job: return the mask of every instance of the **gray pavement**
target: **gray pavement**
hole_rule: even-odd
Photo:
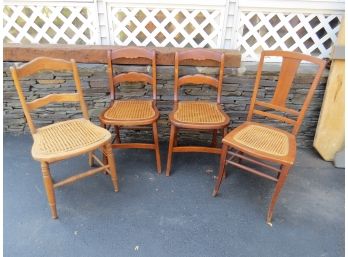
[[[223,183],[219,194],[215,199],[211,196],[218,167],[218,157],[205,154],[175,154],[172,175],[168,177],[156,174],[154,154],[150,151],[142,150],[115,150],[119,178],[120,192],[114,193],[109,176],[101,174],[55,190],[59,219],[52,221],[42,182],[39,163],[33,160],[30,155],[31,137],[4,134],[4,222],[4,256],[87,256],[129,256],[222,257],[226,256],[243,257],[284,257],[289,256],[304,257],[329,257],[344,256],[344,170],[335,168],[332,164],[321,160],[313,150],[298,150],[297,162],[290,174],[274,211],[273,227],[266,225],[265,220],[268,204],[275,185],[271,182],[228,166],[229,176]],[[52,165],[53,177],[58,180],[74,172],[88,168],[87,158],[84,156]],[[162,146],[162,164],[165,168],[167,144]]]

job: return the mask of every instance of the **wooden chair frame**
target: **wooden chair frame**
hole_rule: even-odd
[[[84,119],[89,121],[89,117],[87,107],[83,97],[83,93],[78,72],[77,66],[74,60],[68,61],[60,59],[56,59],[45,57],[39,57],[19,67],[14,66],[10,68],[16,89],[31,133],[33,137],[38,132],[32,119],[30,112],[51,103],[75,102],[79,102]],[[54,189],[74,182],[81,179],[104,171],[110,174],[113,185],[116,192],[118,191],[118,182],[115,163],[112,153],[110,138],[108,141],[95,144],[87,148],[75,150],[65,157],[58,156],[40,160],[41,164],[43,180],[47,196],[51,211],[52,218],[57,218],[58,217],[57,213],[55,195]],[[31,75],[41,71],[58,71],[71,72],[73,76],[76,86],[77,93],[67,93],[51,94],[27,103],[21,86],[20,79]],[[100,160],[94,154],[90,154],[91,158],[95,159],[100,165],[100,166],[79,174],[71,176],[59,182],[54,182],[52,179],[49,166],[52,163],[74,157],[79,155],[88,153],[99,148],[107,158],[107,160],[105,164]]]
[[[99,117],[101,125],[109,130],[113,126],[115,130],[115,136],[112,144],[112,148],[127,149],[132,149],[136,148],[141,149],[149,149],[155,151],[156,159],[156,165],[158,174],[161,174],[161,165],[159,145],[157,122],[160,114],[156,106],[157,94],[157,83],[156,60],[156,51],[137,47],[127,47],[119,49],[107,51],[108,68],[107,72],[109,81],[109,86],[111,101],[109,107],[102,112]],[[128,121],[119,121],[111,119],[107,119],[104,115],[107,110],[112,106],[116,100],[116,93],[115,86],[119,85],[124,82],[143,82],[152,86],[152,107],[155,113],[154,117],[147,119],[143,119]],[[151,76],[145,73],[135,72],[122,73],[114,76],[113,67],[113,61],[119,59],[140,59],[147,60],[151,64],[152,74]],[[154,144],[145,143],[122,143],[120,137],[120,127],[130,129],[146,129],[148,124],[152,126]]]
[[[220,104],[221,100],[222,85],[224,70],[224,53],[203,49],[195,49],[186,51],[176,52],[175,55],[174,99],[173,111],[169,114],[169,119],[171,123],[170,137],[168,155],[166,172],[166,176],[170,175],[173,153],[178,152],[199,152],[217,154],[221,154],[221,148],[217,148],[217,136],[218,130],[222,130],[222,134],[226,135],[230,119],[222,110],[221,106],[219,105],[221,111],[225,118],[225,122],[217,123],[195,124],[178,122],[174,117],[174,114],[178,108],[179,100],[179,93],[180,87],[186,84],[205,84],[210,86],[217,90],[217,104]],[[219,74],[218,78],[201,74],[188,75],[179,77],[179,70],[180,64],[184,63],[187,60],[196,60],[194,61],[211,60],[219,64]],[[212,142],[210,147],[200,146],[177,146],[177,135],[179,130],[186,130],[211,131],[213,132]]]
[[[276,186],[269,207],[267,215],[267,224],[272,225],[271,221],[274,208],[280,192],[286,180],[289,171],[294,163],[296,155],[296,136],[302,123],[304,117],[324,69],[326,62],[318,58],[299,53],[283,51],[262,51],[257,73],[249,112],[247,118],[247,122],[229,133],[223,140],[223,144],[218,177],[213,193],[213,197],[217,195],[222,181],[226,174],[225,165],[229,164],[262,177],[276,182]],[[237,133],[251,122],[254,115],[262,116],[284,122],[292,126],[291,132],[288,136],[294,140],[290,142],[288,155],[281,158],[274,155],[232,143],[229,137]],[[286,100],[301,61],[306,61],[318,65],[318,69],[300,111],[286,107]],[[271,102],[258,101],[257,96],[261,78],[264,59],[269,56],[277,56],[283,58],[277,85]],[[272,176],[256,169],[250,167],[241,163],[242,160],[248,162],[256,164],[276,173],[276,176]],[[284,116],[257,109],[257,107],[289,114],[296,117],[292,119]],[[281,166],[279,169],[269,164],[262,161],[264,160]],[[274,130],[282,130],[274,128]]]

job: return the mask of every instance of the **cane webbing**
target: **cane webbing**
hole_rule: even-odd
[[[174,113],[174,117],[177,121],[181,122],[190,123],[199,123],[203,124],[208,123],[220,123],[225,121],[225,117],[219,109],[217,103],[202,102],[186,101],[182,101],[178,103],[178,110]]]
[[[265,127],[256,125],[249,125],[237,133],[233,138],[236,142],[258,151],[261,151],[269,154],[281,156],[287,156],[289,149],[289,141],[288,136],[280,131]]]
[[[130,121],[135,120],[139,120],[152,118],[155,114],[155,112],[152,106],[152,100],[127,100],[123,101],[115,101],[113,105],[104,113],[104,117],[108,119]]]
[[[34,142],[32,152],[33,157],[41,158],[47,156],[61,155],[62,154],[81,149],[82,150],[96,144],[106,142],[110,138],[110,134],[107,130],[95,125],[88,120],[84,119],[75,119],[70,121],[59,122],[45,127],[39,128],[35,134],[33,134]]]

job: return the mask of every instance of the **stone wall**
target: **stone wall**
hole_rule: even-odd
[[[241,69],[226,68],[222,94],[222,103],[225,111],[231,118],[230,130],[245,121],[247,114],[252,93],[256,70],[256,63],[243,63]],[[92,121],[98,123],[98,115],[109,103],[108,83],[106,73],[106,65],[100,64],[79,64],[79,71],[86,101]],[[56,92],[71,92],[74,88],[74,82],[70,74],[45,72],[32,77],[29,77],[22,81],[24,93],[29,101]],[[8,68],[15,63],[4,62],[3,78],[4,114],[4,132],[15,133],[27,133],[28,129],[14,85]],[[168,141],[169,132],[168,113],[172,110],[173,88],[173,80],[174,66],[157,66],[158,98],[157,105],[161,114],[159,124],[160,141]],[[326,72],[322,78],[314,96],[297,138],[299,147],[311,147],[321,106],[328,74]],[[34,122],[38,126],[46,125],[58,120],[80,117],[79,104],[51,104],[44,108],[36,110],[32,114]],[[304,65],[300,69],[289,95],[288,107],[299,108],[304,98],[313,77],[313,67]],[[262,87],[259,94],[260,99],[271,99],[274,88],[277,82],[277,72],[280,66],[276,64],[268,64],[262,78]],[[205,100],[214,99],[215,90],[205,86],[184,86],[181,91],[182,99],[196,100],[200,99]],[[117,92],[118,97],[123,98],[142,97],[151,98],[151,87],[140,84],[122,85]],[[206,144],[211,138],[211,134],[197,132],[191,133],[185,132],[180,134],[179,143],[184,144],[193,141],[198,144]],[[136,131],[121,130],[121,137],[127,141],[132,141],[136,140],[147,141],[151,140],[151,130],[145,129]],[[181,70],[181,74],[189,74],[198,71],[202,73],[213,75],[217,74],[217,68],[197,68],[188,66]],[[118,71],[136,70],[148,72],[150,68],[146,66],[130,66],[125,65],[115,67]],[[254,117],[255,120],[266,121],[262,118]]]

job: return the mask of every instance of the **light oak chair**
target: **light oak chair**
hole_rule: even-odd
[[[178,152],[200,152],[217,154],[221,154],[221,148],[217,148],[217,134],[218,130],[222,130],[224,135],[227,133],[227,127],[230,121],[229,117],[224,113],[220,104],[221,100],[222,85],[224,68],[224,54],[220,52],[203,49],[194,49],[175,53],[175,70],[174,93],[174,107],[172,112],[170,113],[169,118],[171,125],[167,164],[166,176],[170,175],[173,153]],[[186,84],[197,85],[208,85],[217,90],[217,98],[216,102],[198,101],[179,101],[179,91],[181,86]],[[213,137],[211,147],[199,146],[177,146],[177,134],[179,129],[184,129],[206,131],[213,131]],[[219,74],[218,78],[201,74],[188,75],[179,77],[179,66],[188,60],[194,60],[196,61],[209,60],[216,62],[219,66]]]
[[[116,171],[114,158],[112,154],[111,141],[111,135],[107,130],[95,125],[89,121],[88,111],[84,100],[78,72],[76,64],[74,60],[69,61],[44,57],[39,57],[19,67],[14,66],[10,68],[16,89],[31,133],[33,138],[32,157],[41,163],[43,180],[48,200],[51,210],[51,214],[54,219],[58,217],[57,213],[55,197],[55,188],[68,184],[103,171],[105,171],[110,175],[113,185],[115,191],[118,192],[118,181]],[[32,75],[41,71],[57,71],[72,72],[73,77],[76,85],[76,93],[69,93],[51,94],[28,103],[23,92],[20,80],[24,77]],[[49,167],[50,164],[80,155],[89,153],[100,148],[107,157],[106,165],[94,155],[90,154],[92,158],[98,162],[101,166],[70,177],[56,183],[52,179]],[[31,116],[30,112],[51,103],[59,103],[69,102],[79,102],[82,110],[83,118],[66,120],[46,126],[40,128],[36,128]]]
[[[217,195],[223,178],[225,174],[225,165],[230,164],[236,167],[247,171],[276,182],[275,190],[270,203],[267,215],[267,223],[271,225],[272,213],[281,190],[287,178],[290,168],[294,165],[296,154],[296,136],[321,76],[325,68],[325,61],[320,59],[299,53],[282,51],[262,51],[260,59],[254,89],[247,121],[226,135],[222,140],[223,144],[218,177],[213,193],[213,197]],[[297,109],[288,108],[286,104],[291,87],[301,61],[305,61],[316,65],[317,71],[302,106]],[[261,76],[265,57],[271,57],[269,56],[282,58],[282,62],[277,85],[275,89],[273,97],[270,102],[257,99]],[[252,121],[254,115],[289,124],[292,129],[290,133],[282,129]],[[248,162],[254,164],[259,165],[275,173],[275,177],[269,174],[246,165]]]
[[[107,52],[109,85],[111,101],[109,107],[100,114],[99,118],[102,126],[109,129],[113,126],[116,134],[112,146],[114,148],[131,148],[150,149],[155,151],[156,157],[157,173],[161,174],[161,165],[158,136],[157,123],[159,116],[159,112],[156,106],[157,91],[156,74],[156,51],[147,49],[134,47],[128,47],[115,50],[110,50]],[[142,82],[152,86],[152,100],[140,99],[120,100],[116,99],[115,86],[119,86],[122,83],[133,83],[136,82]],[[144,143],[122,143],[120,137],[120,128],[140,129],[147,125],[151,125],[152,127],[154,144]],[[118,59],[129,59],[147,61],[151,66],[152,73],[151,76],[145,73],[135,72],[121,73],[114,75],[113,66],[113,62]]]

